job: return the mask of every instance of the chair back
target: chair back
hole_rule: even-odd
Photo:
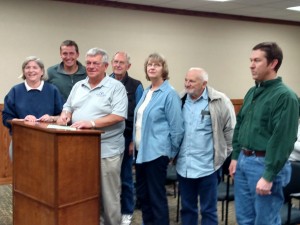
[[[300,193],[300,161],[291,161],[292,172],[291,175],[291,179],[287,186],[283,189],[286,203],[289,199],[291,194]]]
[[[282,224],[288,224],[286,225],[293,224],[299,224],[300,222],[300,209],[292,206],[292,198],[296,198],[300,199],[294,194],[300,193],[300,183],[299,179],[300,175],[300,161],[292,161],[291,163],[292,171],[291,175],[291,179],[289,183],[286,187],[283,188],[285,203],[281,209],[280,213],[281,217]]]
[[[223,164],[221,168],[221,175],[223,181],[225,176],[225,175],[229,175],[229,166],[231,162],[231,153],[226,159]]]

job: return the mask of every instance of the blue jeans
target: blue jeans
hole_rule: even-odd
[[[199,212],[198,205],[198,196],[200,196],[201,223],[203,225],[218,225],[217,208],[217,197],[218,175],[219,170],[208,176],[194,179],[181,177],[182,176],[178,175],[179,184],[179,188],[181,196],[181,201],[182,205],[181,214],[182,225],[198,225],[198,216]]]
[[[133,176],[132,172],[133,162],[133,155],[129,155],[129,145],[132,139],[127,137],[125,139],[125,149],[122,163],[121,168],[121,213],[124,214],[133,214],[134,210],[134,193]]]
[[[162,156],[157,159],[139,164],[136,164],[136,186],[137,196],[140,202],[142,211],[143,225],[169,225],[169,213],[168,204],[165,185],[166,180],[167,166],[169,162],[169,158],[166,156]]]
[[[234,178],[234,185],[235,203],[237,223],[240,225],[281,225],[280,210],[284,202],[283,187],[287,185],[290,180],[291,172],[291,166],[288,161],[283,168],[274,179],[270,195],[264,195],[264,196],[256,194],[256,187],[257,183],[262,176],[265,169],[265,157],[246,156],[242,153],[240,153]]]

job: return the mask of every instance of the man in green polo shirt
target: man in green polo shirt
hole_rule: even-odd
[[[237,117],[237,123],[234,131],[232,160],[229,169],[235,180],[235,203],[237,222],[240,225],[256,225],[260,224],[269,225],[281,225],[280,210],[284,200],[282,189],[290,180],[291,168],[288,159],[296,140],[299,112],[299,105],[297,95],[288,87],[282,82],[282,78],[277,76],[277,72],[282,62],[283,56],[282,51],[276,43],[272,42],[265,42],[257,45],[252,49],[250,60],[250,68],[252,76],[255,81],[255,86],[251,88],[245,96],[243,105]]]

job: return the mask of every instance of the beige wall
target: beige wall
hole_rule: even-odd
[[[107,50],[110,56],[118,50],[124,50],[130,53],[132,60],[132,66],[129,72],[132,76],[141,80],[145,87],[149,85],[145,78],[143,67],[144,60],[149,54],[155,51],[164,54],[168,61],[170,72],[170,83],[180,92],[183,88],[183,81],[186,71],[191,67],[203,67],[209,72],[209,84],[217,89],[224,92],[231,98],[242,98],[246,92],[253,83],[249,69],[249,56],[254,45],[263,41],[277,41],[284,51],[284,61],[279,73],[287,84],[300,95],[300,88],[299,64],[300,56],[300,27],[216,19],[147,12],[51,1],[34,1],[30,0],[22,1],[12,0],[8,1],[0,0],[0,47],[1,55],[0,66],[1,70],[0,77],[0,104],[4,99],[6,94],[12,86],[23,81],[17,78],[21,73],[21,65],[26,56],[33,55],[39,56],[44,62],[46,67],[60,62],[59,51],[59,44],[66,39],[74,39],[79,45],[81,54],[80,61],[84,62],[84,56],[87,50],[93,47],[99,47]],[[110,66],[108,72],[112,72]]]

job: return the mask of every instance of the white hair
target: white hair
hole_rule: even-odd
[[[188,70],[190,71],[195,70],[199,72],[198,74],[199,78],[203,81],[206,81],[207,83],[208,79],[208,74],[204,69],[197,67],[192,67]]]
[[[95,47],[96,48],[92,48],[87,51],[86,56],[86,57],[89,56],[94,56],[101,55],[102,57],[102,62],[106,64],[110,63],[109,62],[109,57],[106,51],[102,49]]]

